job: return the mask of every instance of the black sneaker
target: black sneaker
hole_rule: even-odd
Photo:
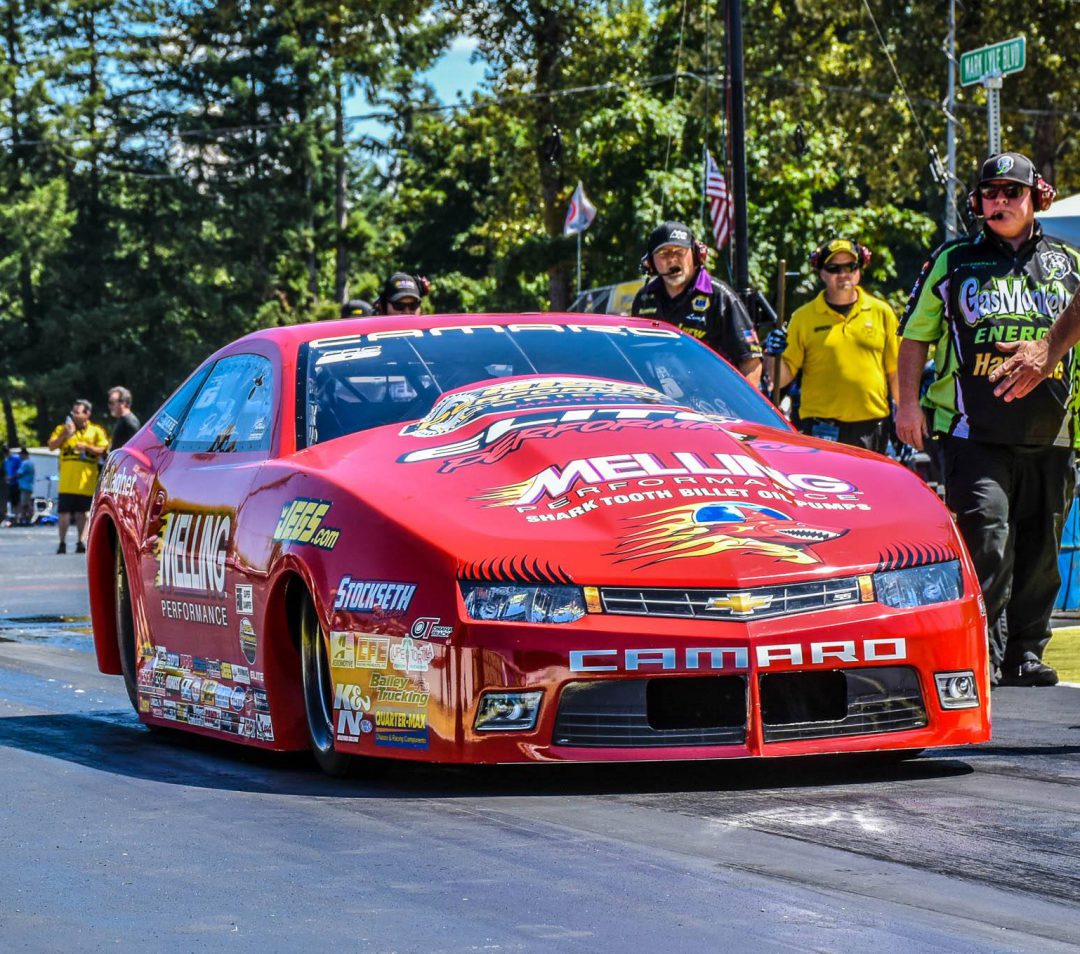
[[[1003,686],[1028,686],[1032,687],[1051,686],[1058,684],[1058,675],[1056,670],[1044,663],[1032,653],[1025,653],[1022,662],[1018,665],[1003,666],[1002,675],[998,683]]]
[[[86,546],[81,541],[77,543],[75,551],[77,553],[86,553]]]
[[[59,545],[56,552],[58,554],[65,554],[67,551],[66,542],[61,541]]]

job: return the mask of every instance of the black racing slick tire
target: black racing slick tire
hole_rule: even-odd
[[[313,600],[306,598],[300,619],[301,664],[304,702],[309,739],[314,759],[325,774],[337,777],[346,777],[353,773],[356,759],[335,750],[333,719],[333,678],[329,662],[328,639],[325,631],[319,622]]]
[[[133,708],[138,712],[137,675],[136,641],[129,580],[121,546],[117,541],[115,556],[114,585],[115,621],[120,662],[126,690]]]

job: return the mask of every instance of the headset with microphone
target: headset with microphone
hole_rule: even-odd
[[[1037,212],[1045,212],[1050,208],[1056,195],[1056,189],[1045,180],[1032,164],[1031,169],[1033,182],[1018,182],[1014,180],[1006,180],[1031,188],[1033,203]],[[981,183],[968,193],[968,206],[972,214],[979,219],[996,219],[1000,214],[993,214],[986,216],[983,211],[983,198],[980,191]]]
[[[856,258],[860,270],[865,269],[871,262],[872,254],[868,247],[850,239],[832,239],[823,243],[813,250],[809,258],[809,264],[816,273],[823,268],[829,256],[839,252],[848,252]]]
[[[709,252],[708,246],[703,242],[696,240],[689,232],[694,270],[705,266]],[[649,251],[639,260],[639,269],[642,274],[653,278],[659,274],[654,261],[653,252]]]

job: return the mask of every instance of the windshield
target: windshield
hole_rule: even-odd
[[[523,375],[588,376],[628,382],[656,390],[668,403],[681,405],[699,412],[784,427],[783,420],[742,376],[706,347],[672,329],[607,325],[512,324],[401,330],[318,340],[306,346],[306,412],[304,418],[306,444],[311,445],[370,428],[422,418],[442,393],[478,382]]]

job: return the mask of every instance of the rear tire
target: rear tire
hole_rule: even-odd
[[[120,661],[126,690],[133,708],[138,711],[136,642],[129,581],[121,545],[117,540],[115,555],[114,584],[115,620]]]
[[[310,597],[306,596],[300,618],[301,664],[304,702],[309,739],[315,760],[324,773],[337,777],[348,777],[354,770],[356,759],[335,750],[333,720],[333,679],[329,663],[328,638],[318,619],[314,604]]]

